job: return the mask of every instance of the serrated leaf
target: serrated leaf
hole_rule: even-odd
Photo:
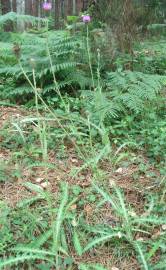
[[[79,256],[81,256],[83,251],[83,249],[81,245],[79,237],[75,229],[73,236],[73,243],[76,251]]]
[[[44,193],[42,187],[41,187],[38,185],[34,184],[30,182],[26,182],[25,184],[24,182],[24,186],[28,189],[34,192],[39,193],[43,195]]]
[[[83,254],[84,253],[91,249],[95,246],[102,243],[106,242],[115,237],[118,237],[119,239],[120,234],[118,233],[114,233],[104,236],[96,238],[98,239],[93,240],[89,243],[87,245],[83,250]],[[122,235],[121,236],[122,238]]]

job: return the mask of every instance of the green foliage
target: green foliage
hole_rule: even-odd
[[[114,243],[118,241],[113,239],[119,239],[119,244],[124,241],[128,241],[128,242],[135,251],[137,255],[141,265],[146,270],[153,266],[150,264],[151,253],[151,249],[149,252],[145,245],[149,246],[154,245],[153,241],[150,243],[146,241],[142,243],[138,240],[134,238],[137,232],[142,232],[144,236],[146,234],[149,227],[148,224],[153,224],[153,226],[165,223],[165,219],[157,217],[150,214],[146,217],[142,217],[136,214],[132,208],[126,205],[124,196],[120,189],[119,189],[114,182],[112,186],[113,191],[110,195],[97,186],[94,186],[98,193],[104,198],[104,202],[109,202],[112,211],[115,211],[115,216],[119,218],[119,222],[116,227],[108,226],[103,226],[95,228],[96,227],[89,228],[93,234],[93,236],[84,250],[85,251],[92,248],[94,246],[107,242]],[[158,246],[154,250],[153,256],[162,245],[164,238],[163,238]]]
[[[162,60],[165,56],[161,53],[165,46],[152,56],[145,52],[131,56],[121,55],[115,59],[114,73],[107,65],[100,66],[100,54],[98,49],[98,57],[90,50],[90,59],[92,53],[92,70],[94,77],[94,88],[87,64],[87,55],[84,49],[81,35],[71,36],[68,32],[62,31],[36,32],[32,33],[2,33],[2,39],[0,49],[0,95],[1,99],[27,104],[32,106],[35,92],[40,99],[41,104],[37,104],[36,111],[27,112],[28,116],[19,117],[11,121],[0,130],[0,149],[10,151],[11,156],[8,161],[0,161],[0,179],[2,190],[2,200],[0,204],[0,268],[21,269],[104,270],[113,268],[114,260],[119,268],[124,258],[130,261],[134,259],[138,261],[138,268],[145,269],[164,269],[165,265],[166,237],[165,229],[166,219],[164,215],[166,187],[164,182],[166,153],[165,104],[164,86],[166,85],[165,66]],[[19,185],[27,196],[11,207],[5,202],[3,192],[8,184]],[[126,170],[132,164],[132,175],[122,174],[113,169],[122,162]],[[2,26],[5,22],[18,20],[17,14],[8,14],[0,20]],[[97,263],[104,253],[107,257],[107,251],[110,256],[103,266]],[[140,181],[149,180],[148,186],[144,185],[139,189]],[[109,16],[110,10],[105,10],[105,21]],[[24,76],[27,76],[34,87],[30,86]],[[126,185],[123,189],[119,187],[124,180]],[[157,168],[162,169],[162,178]],[[27,23],[31,17],[22,20]],[[74,16],[69,22],[75,23]],[[49,108],[47,104],[51,105],[55,109]],[[131,66],[133,70],[125,70]],[[129,150],[135,151],[134,156]],[[42,186],[43,181],[48,187]],[[151,166],[151,160],[156,168]],[[146,164],[142,156],[147,159]],[[69,184],[63,183],[65,179]],[[60,188],[58,182],[62,183]],[[46,154],[44,159],[44,149]]]
[[[166,78],[161,76],[155,75],[150,75],[138,72],[124,71],[126,72],[121,72],[109,73],[108,76],[107,82],[107,86],[110,91],[110,96],[113,97],[113,100],[118,103],[120,107],[122,106],[127,108],[131,111],[138,113],[142,112],[145,108],[157,98],[157,94],[161,91],[163,86],[164,86]]]
[[[154,104],[156,104],[157,99],[160,94],[161,93],[166,81],[166,77],[162,76],[145,74],[140,72],[124,71],[118,71],[114,72],[108,73],[107,78],[105,81],[105,90],[98,89],[98,87],[96,91],[82,91],[82,94],[85,111],[89,116],[91,121],[95,123],[101,123],[104,119],[108,124],[109,120],[108,119],[116,118],[120,116],[125,117],[123,116],[129,113],[133,113],[136,115],[141,115],[148,108]]]
[[[1,96],[5,99],[14,100],[19,99],[24,101],[30,99],[33,93],[33,89],[28,85],[20,67],[19,60],[29,79],[33,82],[32,69],[35,68],[35,76],[38,88],[41,89],[41,95],[48,98],[55,96],[56,88],[58,86],[59,89],[67,87],[70,87],[74,80],[71,75],[75,69],[76,63],[76,57],[79,50],[80,42],[77,40],[72,38],[65,32],[57,32],[56,33],[52,32],[38,35],[23,33],[19,35],[11,35],[11,39],[10,43],[1,43],[0,70],[0,75],[4,78],[1,84]],[[12,42],[17,43],[20,48],[20,52],[21,56],[20,60],[17,59],[13,52],[12,46]],[[57,86],[53,82],[53,74],[54,72],[57,82]],[[75,77],[77,84],[79,79]]]
[[[145,147],[146,150],[147,148],[147,153],[149,157],[153,160],[156,159],[156,161],[160,163],[160,162],[164,165],[166,161],[166,143],[165,145],[166,138],[166,134],[165,119],[159,119],[153,115],[152,114],[148,122],[147,122],[143,120],[141,123],[144,128],[140,131],[141,138],[140,142],[141,146]]]
[[[34,17],[29,15],[26,15],[18,14],[14,12],[10,12],[6,14],[0,16],[0,27],[5,25],[6,23],[11,22],[15,22],[32,23],[30,24],[34,25],[38,22],[43,22],[44,24],[45,20],[46,19]]]

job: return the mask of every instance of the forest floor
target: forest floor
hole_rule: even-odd
[[[83,162],[72,145],[66,145],[63,149],[56,147],[48,151],[48,157],[46,162],[42,161],[41,154],[36,147],[25,143],[20,144],[21,131],[15,123],[26,117],[32,117],[34,112],[30,112],[19,107],[1,107],[0,116],[0,192],[0,201],[14,212],[19,212],[19,207],[20,203],[25,202],[38,194],[25,183],[31,183],[43,190],[51,193],[56,203],[60,192],[60,184],[64,181],[69,183],[70,191],[77,199],[70,206],[70,212],[77,212],[77,217],[83,216],[86,224],[89,226],[104,225],[107,227],[116,227],[120,220],[113,212],[109,202],[105,202],[99,207],[98,202],[98,198],[92,187],[93,177],[92,171],[88,168],[80,170],[76,175],[74,172],[83,166]],[[109,194],[116,183],[116,186],[122,190],[125,197],[125,204],[131,209],[131,214],[143,217],[147,217],[153,209],[149,205],[150,196],[156,198],[157,193],[162,204],[163,197],[162,186],[163,179],[155,168],[149,164],[148,160],[140,153],[130,153],[130,160],[126,160],[117,166],[113,166],[109,160],[102,161],[99,165],[99,176],[102,180],[97,183]],[[133,251],[126,243],[120,248],[118,244],[106,245],[101,244],[101,247],[91,249],[90,252],[79,256],[70,243],[70,253],[75,265],[82,263],[96,263],[113,270],[137,270],[142,269]],[[30,225],[23,231],[21,221],[24,218],[17,216],[17,231],[10,228],[6,234],[13,234],[18,243],[27,243],[31,241]],[[135,239],[141,242],[153,241],[159,237],[165,229],[164,225],[155,226],[153,225],[149,230],[147,234],[142,231],[135,233]],[[8,238],[3,244],[8,254],[8,246],[13,245]],[[160,252],[156,251],[155,257],[152,256],[152,261],[158,261],[160,257]],[[29,205],[30,211],[39,205],[37,201],[37,204]],[[29,132],[25,125],[24,134]],[[30,269],[23,265],[21,269]],[[41,269],[34,265],[34,269]],[[17,236],[21,231],[22,236]],[[74,267],[70,269],[78,269]]]

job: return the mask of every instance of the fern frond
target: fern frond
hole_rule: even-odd
[[[14,22],[19,20],[26,23],[30,22],[31,24],[35,24],[35,23],[40,21],[41,22],[45,22],[45,19],[32,16],[28,15],[26,15],[18,14],[14,12],[10,12],[0,16],[0,26],[6,25],[5,24],[9,21],[10,21]]]
[[[48,49],[46,45],[46,34],[35,35],[31,33],[26,33],[26,32],[19,34],[14,34],[10,36],[10,42],[0,42],[0,74],[5,78],[12,77],[14,82],[14,87],[10,85],[4,88],[3,94],[4,98],[7,98],[12,100],[18,98],[18,97],[31,98],[33,92],[31,88],[27,85],[24,75],[21,70],[17,60],[12,50],[12,42],[16,42],[20,44],[21,52],[21,57],[20,61],[23,68],[26,73],[31,81],[32,77],[32,68],[30,64],[30,58],[35,58],[35,75],[37,82],[38,87],[44,89],[42,93],[46,96],[51,94],[51,91],[55,89],[55,86],[48,85],[48,83],[53,82],[53,76],[52,72],[54,72],[57,79],[57,84],[60,89],[75,82],[78,83],[80,78],[77,79],[70,74],[75,74],[75,68],[77,65],[76,58],[79,48],[79,42],[81,42],[74,38],[72,38],[64,31],[58,31],[56,32],[49,32],[47,41],[53,65],[52,68],[50,64],[50,59],[48,53]],[[9,91],[4,90],[8,88]],[[13,15],[15,19],[15,15],[13,14]]]
[[[154,75],[146,74],[139,72],[126,71],[124,72],[113,72],[109,73],[107,79],[106,83],[109,94],[110,92],[110,97],[112,97],[114,102],[118,102],[122,105],[135,112],[138,113],[143,109],[146,104],[146,102],[151,102],[156,99],[157,95],[161,90],[163,87],[165,83],[165,76]]]

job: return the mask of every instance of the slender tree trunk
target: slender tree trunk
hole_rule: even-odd
[[[3,15],[11,11],[11,4],[10,0],[1,0],[1,5],[2,15]],[[4,31],[8,31],[6,32],[11,31],[12,31],[12,24],[11,23],[7,23],[6,25],[5,23],[4,30]]]
[[[11,5],[10,0],[1,0],[1,4],[2,14],[3,15],[11,11]]]
[[[55,28],[58,29],[60,25],[60,1],[59,0],[55,0]]]
[[[38,17],[39,15],[39,0],[33,0],[33,16]]]
[[[67,3],[67,15],[72,15],[72,1],[74,0],[68,0]]]
[[[81,12],[83,7],[83,3],[82,0],[76,0],[76,5],[77,13],[78,15],[80,11]]]
[[[25,0],[25,14],[30,15],[32,15],[32,0]]]
[[[32,0],[25,0],[25,14],[28,15],[33,15],[33,4]],[[26,29],[31,27],[31,22],[30,24],[29,22],[25,24],[25,27]]]
[[[87,0],[83,0],[83,11],[86,11],[88,7],[89,1]]]
[[[73,2],[72,5],[73,3],[72,14],[75,15],[76,15],[76,0],[71,1]]]
[[[134,8],[132,0],[124,0],[120,16],[119,22],[116,29],[116,34],[119,47],[119,48],[122,52],[126,52],[132,54],[133,41],[134,41],[136,29],[135,17]]]
[[[17,11],[17,0],[11,0],[11,11],[16,13]],[[16,31],[17,27],[17,23],[15,22],[13,22],[12,27],[12,31]]]
[[[24,1],[26,0],[17,0],[17,13],[20,14],[25,14],[25,11],[26,1],[30,1],[28,0]],[[24,31],[25,27],[25,26],[24,22],[18,21],[17,23],[17,27],[18,31]]]
[[[12,10],[13,12],[17,12],[17,1],[16,0],[12,0]]]

